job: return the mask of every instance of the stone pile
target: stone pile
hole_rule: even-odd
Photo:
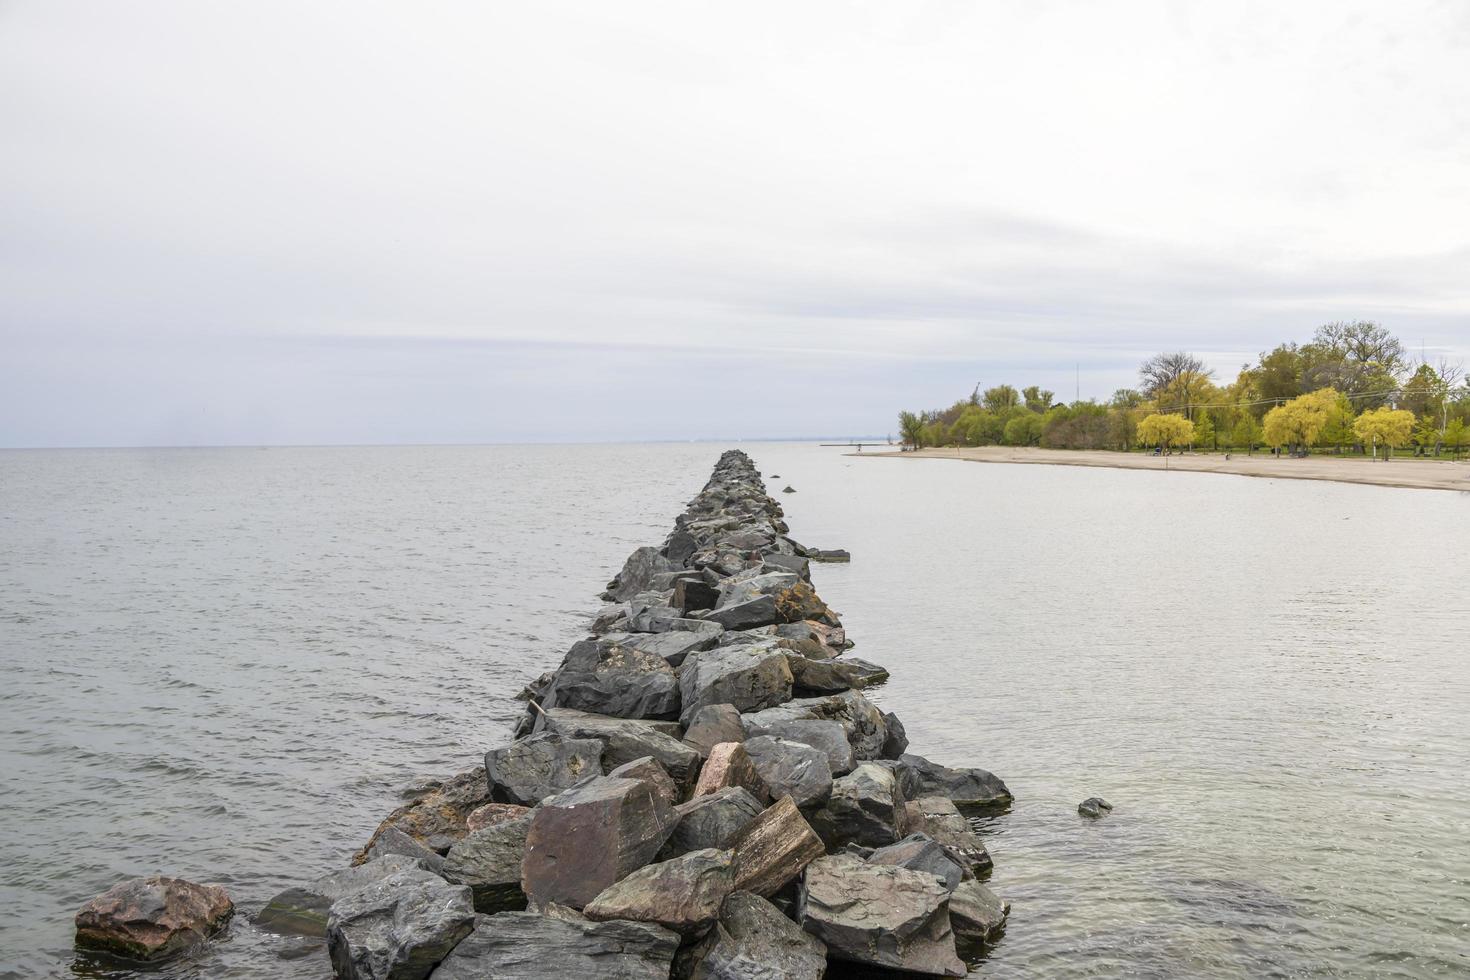
[[[797,544],[746,453],[726,452],[661,547],[638,548],[609,585],[589,636],[573,645],[559,668],[534,681],[521,695],[527,706],[507,743],[489,748],[482,766],[428,787],[385,819],[348,868],[277,896],[256,920],[274,929],[325,936],[337,977],[371,980],[545,977],[818,978],[846,963],[935,975],[964,976],[963,953],[997,936],[1009,909],[982,884],[992,859],[958,808],[1009,803],[1005,784],[985,770],[947,768],[910,753],[902,724],[863,696],[862,688],[888,677],[881,667],[851,657],[840,617],[815,593],[811,562],[848,559],[846,552],[819,552]]]

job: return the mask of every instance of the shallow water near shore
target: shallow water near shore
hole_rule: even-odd
[[[859,656],[888,665],[894,677],[870,695],[905,721],[914,750],[943,762],[986,766],[1007,780],[1017,804],[981,823],[997,866],[990,886],[1014,905],[1009,929],[976,970],[1004,977],[1317,975],[1450,976],[1470,973],[1470,788],[1463,777],[1470,698],[1470,495],[1194,474],[850,458],[812,445],[745,444],[786,509],[793,536],[810,546],[850,548],[853,564],[816,566],[817,589],[843,615]],[[0,452],[0,732],[0,977],[143,976],[73,963],[69,922],[78,905],[124,876],[160,872],[225,884],[241,908],[227,939],[147,977],[321,978],[331,973],[320,946],[259,933],[247,920],[274,891],[342,865],[416,776],[461,770],[505,738],[520,685],[557,662],[597,607],[595,595],[634,546],[660,542],[725,445],[674,445]],[[1089,823],[1074,808],[1092,794],[1116,804],[1112,816]]]

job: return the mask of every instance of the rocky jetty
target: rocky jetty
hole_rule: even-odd
[[[1005,784],[983,769],[951,769],[911,753],[901,722],[869,701],[861,690],[888,677],[878,665],[843,656],[850,647],[839,615],[820,599],[811,582],[811,561],[849,561],[847,552],[807,549],[795,541],[748,455],[726,451],[661,547],[639,547],[608,586],[589,634],[521,694],[526,710],[502,744],[486,746],[483,765],[426,787],[384,820],[346,869],[278,895],[257,920],[264,927],[326,936],[336,976],[358,980],[481,977],[818,977],[875,968],[960,977],[967,952],[999,933],[1009,908],[980,883],[991,857],[958,808],[1009,803]]]

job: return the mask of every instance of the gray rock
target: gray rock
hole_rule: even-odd
[[[1112,811],[1113,807],[1106,801],[1099,797],[1092,797],[1082,802],[1078,807],[1079,814],[1091,818],[1099,818]]]
[[[793,800],[788,796],[779,800],[747,824],[730,844],[734,854],[735,888],[768,897],[797,877],[810,862],[823,855],[825,849],[820,839],[801,814]]]
[[[918,794],[946,796],[960,806],[991,806],[1011,803],[1013,798],[1004,783],[997,777],[987,771],[976,768],[952,769],[913,754],[903,754],[898,761],[904,767],[911,770],[916,781]]]
[[[841,724],[835,721],[802,718],[779,720],[753,730],[752,734],[773,736],[788,741],[801,743],[823,751],[827,757],[830,770],[834,776],[844,775],[852,771],[856,765],[854,753]]]
[[[608,591],[601,596],[607,601],[620,602],[629,599],[646,589],[656,573],[670,570],[674,565],[654,547],[640,547],[629,556],[623,568],[609,585]]]
[[[792,655],[789,659],[793,678],[794,693],[803,697],[837,693],[861,686],[860,673],[845,660],[835,659],[813,659]]]
[[[430,870],[422,858],[390,853],[357,866],[334,871],[303,886],[288,889],[275,895],[255,917],[255,924],[265,930],[284,934],[325,937],[329,910],[334,902],[383,878],[403,870]],[[434,856],[441,864],[444,859]]]
[[[526,908],[526,899],[521,887],[521,869],[532,816],[530,811],[523,816],[473,832],[450,848],[441,875],[450,883],[470,886],[475,911],[488,914],[504,911],[516,911]]]
[[[965,943],[992,942],[1004,928],[1010,909],[1009,903],[1005,903],[978,881],[968,880],[961,883],[951,896],[949,907],[952,926],[958,940]]]
[[[803,929],[825,941],[831,958],[918,973],[963,977],[967,971],[957,954],[948,909],[949,892],[938,878],[925,873],[897,867],[868,864],[851,855],[835,855],[814,860],[805,871],[798,901],[798,917]]]
[[[706,758],[715,745],[732,742],[744,742],[745,732],[738,709],[728,703],[702,706],[693,714],[682,740]]]
[[[730,847],[736,838],[763,810],[762,804],[746,789],[736,786],[720,789],[710,794],[697,797],[675,807],[679,820],[659,855],[659,860],[666,860],[692,851],[710,848],[725,849]]]
[[[573,738],[550,732],[542,732],[489,751],[484,758],[491,798],[496,802],[524,805],[534,805],[549,796],[568,788],[590,775],[599,775],[602,771],[603,743],[597,740]]]
[[[889,679],[890,674],[887,669],[870,661],[854,657],[844,657],[841,662],[850,669],[853,680],[852,687],[861,688],[881,683]]]
[[[691,974],[691,980],[821,980],[827,970],[826,947],[819,939],[805,932],[768,901],[748,892],[735,892],[728,897],[722,906],[712,942]]]
[[[829,849],[835,849],[852,842],[867,847],[880,848],[897,842],[902,802],[894,775],[886,768],[874,762],[859,763],[853,772],[833,782],[829,801],[812,815],[812,825]]]
[[[602,639],[637,648],[641,651],[662,658],[670,667],[679,667],[689,653],[711,648],[718,643],[723,631],[717,624],[704,624],[697,620],[686,621],[711,627],[705,630],[697,631],[676,628],[657,633],[608,633]]]
[[[727,630],[740,630],[753,628],[778,622],[776,597],[771,595],[761,595],[742,603],[715,608],[706,616],[706,620],[718,623]]]
[[[767,727],[778,721],[800,719],[832,720],[842,724],[857,760],[878,759],[887,738],[886,726],[878,709],[859,692],[848,691],[824,697],[796,699],[777,707],[749,713],[743,718],[748,733]]]
[[[775,572],[751,576],[735,575],[722,586],[720,601],[716,609],[742,604],[759,597],[769,595],[774,596],[789,589],[800,581],[799,575],[789,572]]]
[[[658,762],[649,755],[610,769],[607,774],[611,778],[624,778],[640,780],[646,782],[656,795],[672,806],[682,799],[681,789]]]
[[[942,846],[925,834],[915,832],[896,843],[876,849],[867,858],[869,863],[896,866],[929,873],[941,879],[952,893],[964,879],[964,871],[960,865],[948,857]]]
[[[660,655],[603,637],[574,644],[543,697],[542,707],[567,707],[616,717],[669,719],[678,717],[680,701],[678,680],[672,666]]]
[[[882,716],[886,733],[884,742],[880,751],[880,758],[887,760],[897,760],[906,752],[909,744],[904,727],[898,717],[893,712],[884,712]]]
[[[613,718],[569,709],[551,709],[540,721],[546,731],[553,731],[570,737],[595,739],[603,743],[602,765],[608,770],[646,756],[654,757],[680,787],[691,786],[698,774],[701,758],[699,752],[679,741],[680,727],[677,722],[663,722]]]
[[[447,883],[437,876],[422,870],[404,870],[388,876],[335,902],[330,909],[327,931],[328,950],[337,977],[347,980],[422,980],[473,928],[474,914],[470,888]]]
[[[672,595],[650,594],[645,593],[630,601],[627,629],[632,632],[653,633],[660,633],[677,629],[676,624],[683,621],[683,613],[671,605]]]
[[[397,827],[388,827],[378,833],[363,855],[365,864],[392,855],[407,857],[421,863],[424,868],[437,873],[443,865],[444,857]]]
[[[579,909],[610,885],[651,861],[674,829],[678,814],[641,781],[600,777],[544,801],[533,814],[522,865],[522,888],[534,908],[554,903]]]
[[[905,835],[921,833],[936,841],[944,850],[947,856],[964,870],[967,876],[982,876],[988,874],[994,865],[985,845],[952,801],[944,797],[922,797],[905,803],[900,830]]]
[[[714,608],[719,600],[719,590],[702,579],[682,579],[675,584],[675,592],[672,604],[686,616],[692,612]]]
[[[586,905],[584,912],[587,918],[598,921],[623,920],[653,923],[686,935],[701,932],[714,922],[726,897],[733,890],[734,874],[730,850],[702,849],[636,870],[607,888]]]
[[[844,549],[807,549],[806,554],[810,560],[827,563],[846,563],[851,561],[850,553]]]
[[[680,939],[675,933],[653,925],[625,921],[591,922],[573,914],[540,915],[528,912],[508,912],[491,917],[477,916],[474,931],[460,943],[433,974],[433,980],[543,980],[547,978],[575,978],[579,980],[667,980]]]
[[[722,647],[691,654],[680,670],[684,720],[691,721],[700,708],[714,704],[732,704],[739,712],[756,711],[778,705],[790,699],[792,692],[792,676],[786,653],[771,643]]]
[[[832,792],[833,780],[827,754],[822,750],[803,743],[789,741],[772,736],[763,735],[748,739],[743,745],[761,778],[774,798],[790,796],[798,807],[808,809],[819,807],[826,803]]]

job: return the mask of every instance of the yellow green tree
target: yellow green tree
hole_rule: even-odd
[[[1318,441],[1333,414],[1340,411],[1341,395],[1334,389],[1324,388],[1292,399],[1266,413],[1263,423],[1264,439],[1270,446],[1310,447]]]
[[[1467,426],[1464,420],[1456,418],[1448,422],[1444,435],[1444,445],[1455,453],[1455,458],[1458,459],[1464,447],[1470,443],[1470,426]]]
[[[914,449],[920,449],[923,444],[923,438],[924,422],[921,416],[913,412],[903,411],[899,417],[902,439]]]
[[[1385,460],[1391,457],[1393,449],[1406,443],[1410,438],[1416,419],[1412,412],[1382,407],[1363,412],[1353,424],[1354,433],[1365,443],[1373,447],[1373,458],[1377,458],[1377,448],[1380,444],[1386,447]]]
[[[1184,415],[1172,414],[1152,414],[1142,419],[1137,426],[1137,438],[1145,446],[1157,446],[1166,452],[1173,447],[1187,444],[1194,435],[1194,427]]]

